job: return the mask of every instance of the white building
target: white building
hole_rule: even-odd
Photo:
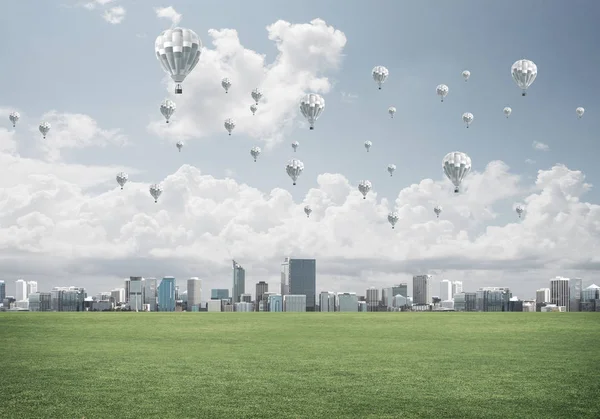
[[[431,287],[432,275],[414,275],[413,278],[413,303],[418,305],[421,304],[431,304]]]
[[[441,301],[440,306],[444,309],[448,309],[453,310],[454,308],[454,301],[452,300],[443,300],[445,301]]]
[[[551,301],[550,298],[550,288],[541,288],[536,291],[536,303],[540,304],[544,303],[548,303]]]
[[[293,295],[289,294],[283,296],[283,304],[285,312],[306,312],[306,295]]]
[[[536,301],[534,300],[524,300],[523,303],[523,312],[536,312]]]
[[[16,285],[15,300],[17,301],[21,301],[26,300],[28,295],[27,292],[27,283],[23,279],[19,279],[16,281]]]
[[[567,311],[565,306],[558,306],[555,304],[548,304],[546,306],[542,307],[541,308],[541,312],[563,312]]]
[[[116,288],[111,291],[111,297],[113,300],[114,304],[119,304],[125,302],[125,289],[123,288]]]
[[[38,290],[38,283],[35,281],[28,281],[27,284],[27,299],[29,295],[37,292]]]
[[[550,302],[557,306],[563,306],[567,307],[567,312],[569,305],[569,279],[562,277],[557,277],[550,280]]]
[[[443,301],[447,301],[452,299],[454,294],[453,293],[453,285],[451,281],[446,279],[444,279],[440,281],[440,293],[439,298]]]
[[[254,311],[254,305],[250,302],[239,302],[234,304],[234,310],[237,312],[250,312]]]
[[[281,276],[280,291],[280,295],[284,296],[288,294],[289,294],[290,277],[289,262],[290,258],[288,257],[287,256],[281,266]]]
[[[199,308],[201,301],[201,280],[197,277],[193,277],[187,280],[187,311],[192,311],[194,306]]]
[[[332,312],[336,311],[335,309],[336,301],[335,297],[335,293],[326,291],[322,291],[319,296],[319,307],[321,312]]]
[[[392,307],[393,303],[393,298],[394,296],[392,287],[382,288],[382,295],[381,299],[382,303],[385,307]]]
[[[401,308],[410,305],[409,300],[408,298],[402,295],[399,294],[393,297],[393,302],[392,306],[395,308]]]
[[[357,312],[359,307],[359,302],[356,293],[352,292],[337,292],[337,311],[342,312]]]
[[[463,291],[463,285],[462,281],[453,281],[452,284],[452,292],[451,296],[453,297],[455,294],[464,292]]]
[[[208,300],[207,305],[207,311],[210,312],[221,312],[222,310],[222,300]]]
[[[27,300],[22,300],[20,301],[15,301],[14,307],[19,308],[17,309],[28,310],[29,308],[29,301]]]

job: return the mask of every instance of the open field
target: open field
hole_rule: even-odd
[[[0,418],[12,418],[236,418],[455,418],[600,418],[600,315],[596,313],[76,313],[0,313]]]

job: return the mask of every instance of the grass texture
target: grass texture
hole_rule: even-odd
[[[137,313],[0,313],[0,418],[89,418],[163,418],[420,418],[550,418],[600,418],[600,314],[594,313]]]

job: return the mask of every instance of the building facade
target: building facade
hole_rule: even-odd
[[[367,311],[369,312],[373,312],[378,311],[379,301],[379,290],[374,287],[370,287],[370,288],[366,290],[366,303]]]
[[[358,298],[355,292],[338,292],[337,295],[337,311],[342,312],[357,312],[359,304],[358,303]]]
[[[147,304],[149,306],[149,310],[153,312],[157,310],[157,282],[158,282],[156,278],[145,278],[144,283],[144,304]]]
[[[255,307],[256,311],[259,311],[259,305],[260,303],[263,299],[263,295],[268,292],[268,285],[265,281],[261,281],[256,284],[255,295],[255,303],[256,301]]]
[[[229,290],[227,289],[211,289],[211,299],[221,300],[225,300],[230,298],[229,295]]]
[[[413,304],[418,305],[427,304],[431,304],[431,297],[432,299],[431,291],[431,287],[432,275],[414,275],[413,278]]]
[[[288,258],[289,264],[289,275],[288,279],[289,287],[289,294],[294,295],[306,295],[306,311],[315,312],[316,304],[316,259],[300,259]]]
[[[503,287],[481,287],[476,293],[476,311],[487,312],[496,312],[509,311],[509,302],[512,296],[509,288]]]
[[[162,279],[158,287],[158,311],[163,312],[174,312],[176,307],[175,288],[176,287],[175,278],[171,276]]]
[[[462,281],[453,281],[452,284],[452,298],[454,298],[454,295],[463,292],[463,285]]]
[[[457,311],[472,312],[476,311],[476,293],[470,292],[462,292],[454,295],[454,310]]]
[[[453,299],[453,285],[451,281],[446,279],[444,279],[440,281],[440,293],[439,298],[443,301],[447,301]]]
[[[144,302],[143,297],[143,291],[144,285],[141,277],[129,277],[129,305],[132,311],[142,311],[143,306]]]
[[[47,292],[37,292],[29,295],[29,310],[39,312],[51,311],[51,293]]]
[[[22,279],[18,279],[16,282],[16,288],[15,297],[16,301],[21,301],[26,300],[27,296],[27,282]]]
[[[307,295],[299,295],[289,294],[284,296],[283,297],[283,306],[285,312],[307,312]]]
[[[319,311],[324,312],[334,312],[336,304],[335,293],[326,291],[324,291],[319,294]]]
[[[232,303],[241,302],[241,295],[245,293],[245,271],[243,267],[234,260],[232,260],[233,274]]]
[[[551,299],[550,298],[550,288],[541,288],[536,291],[536,304],[550,303]]]
[[[561,306],[566,307],[567,312],[569,308],[569,279],[562,277],[557,277],[550,280],[550,303],[560,307]]]
[[[201,285],[202,285],[201,280],[197,277],[193,277],[187,280],[187,311],[194,311],[194,308],[199,309],[201,304],[201,296],[202,298]]]
[[[569,304],[568,311],[577,312],[581,311],[581,302],[582,282],[582,278],[569,278]]]
[[[283,296],[279,294],[270,294],[268,297],[268,306],[269,312],[282,312],[283,310]]]

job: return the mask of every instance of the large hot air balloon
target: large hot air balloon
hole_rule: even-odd
[[[289,160],[286,166],[286,171],[288,175],[293,181],[293,185],[296,185],[296,182],[299,177],[303,171],[304,167],[304,165],[301,161],[296,159]]]
[[[445,174],[455,187],[455,193],[459,193],[459,188],[463,179],[467,176],[471,169],[471,160],[469,156],[461,152],[451,152],[444,157],[442,166]]]
[[[390,174],[390,178],[392,176],[396,169],[396,165],[394,164],[390,164],[387,166],[387,170]]]
[[[51,128],[51,124],[47,122],[41,122],[39,126],[39,130],[43,137],[45,139],[48,132],[49,132]]]
[[[366,199],[366,196],[371,189],[372,189],[372,185],[370,181],[366,180],[362,180],[364,181],[360,181],[358,185],[358,189],[363,196],[363,199]]]
[[[507,119],[511,114],[512,112],[512,109],[509,107],[505,107],[503,110],[503,112]]]
[[[18,112],[14,111],[16,112],[11,112],[9,115],[9,119],[15,128],[16,124],[20,118],[20,116],[19,112]]]
[[[373,80],[378,84],[378,89],[381,90],[382,86],[382,85],[387,79],[389,75],[389,72],[387,68],[383,66],[377,66],[373,68],[372,73]]]
[[[515,210],[519,218],[521,218],[524,211],[524,208],[519,205],[517,206],[516,206]]]
[[[252,115],[256,115],[255,114],[258,109],[258,106],[256,104],[252,104],[250,107],[250,109],[252,113]]]
[[[436,94],[441,97],[441,102],[443,102],[449,91],[449,87],[448,86],[444,84],[441,84],[436,87]]]
[[[471,73],[469,72],[471,71],[465,70],[462,72],[462,76],[464,79],[466,83],[470,77]]]
[[[154,198],[155,202],[156,203],[158,199],[161,195],[163,191],[162,186],[158,184],[154,184],[150,186],[149,191],[152,197]]]
[[[576,113],[580,119],[581,118],[584,114],[585,113],[585,109],[583,107],[579,107],[577,108],[576,109]]]
[[[251,92],[251,96],[257,106],[259,103],[259,102],[263,96],[263,95],[262,91],[257,88]]]
[[[399,219],[399,214],[396,212],[390,212],[387,217],[389,223],[392,225],[392,229],[396,228],[395,227],[395,225],[398,221]]]
[[[439,214],[440,215],[442,211],[442,207],[440,206],[435,206],[433,210],[436,215],[437,218],[439,218]]]
[[[299,142],[295,141],[291,143],[291,145],[294,151],[295,152],[296,152],[298,147],[299,147]]]
[[[470,124],[473,122],[474,118],[473,114],[468,112],[464,112],[466,113],[463,113],[462,118],[463,122],[465,122],[467,128],[469,128]]]
[[[369,152],[369,151],[372,146],[372,142],[368,140],[364,142],[364,146],[367,152]]]
[[[172,116],[176,109],[176,104],[172,101],[170,99],[166,99],[161,103],[160,108],[160,110],[161,114],[165,117],[166,121],[166,123],[169,123],[169,120],[171,116]]]
[[[537,76],[537,68],[536,64],[529,60],[525,59],[522,59],[517,61],[512,65],[511,70],[512,77],[518,87],[522,89],[522,96],[526,96],[526,91],[531,85],[535,80]]]
[[[182,93],[182,84],[186,77],[194,68],[198,63],[201,53],[202,44],[197,34],[193,30],[178,27],[164,31],[156,38],[155,45],[155,53],[163,69],[172,79],[176,83],[175,90],[176,95]]]
[[[223,78],[221,82],[221,85],[224,89],[227,94],[228,92],[228,91],[232,84],[229,78]]]
[[[304,208],[304,211],[307,216],[307,218],[309,218],[311,213],[312,213],[312,210],[310,206],[308,205],[307,204]]]
[[[391,118],[394,118],[394,114],[396,113],[396,108],[392,106],[388,108],[388,113],[390,114]]]
[[[181,152],[181,150],[184,146],[184,143],[182,141],[178,141],[176,144],[176,146],[179,152]]]
[[[231,133],[234,129],[236,127],[236,123],[235,122],[232,118],[229,118],[224,121],[224,126],[227,131],[228,131],[229,135],[231,135]]]
[[[254,158],[254,162],[256,162],[258,157],[261,153],[261,148],[257,146],[253,147],[252,147],[250,151],[251,156]]]
[[[119,172],[116,176],[116,180],[119,185],[120,185],[121,189],[122,190],[124,186],[127,182],[128,180],[128,174],[124,172]]]
[[[303,116],[306,118],[310,125],[310,130],[314,130],[314,125],[322,113],[324,109],[325,105],[325,101],[319,94],[311,93],[306,95],[301,99],[300,104],[300,110]]]

